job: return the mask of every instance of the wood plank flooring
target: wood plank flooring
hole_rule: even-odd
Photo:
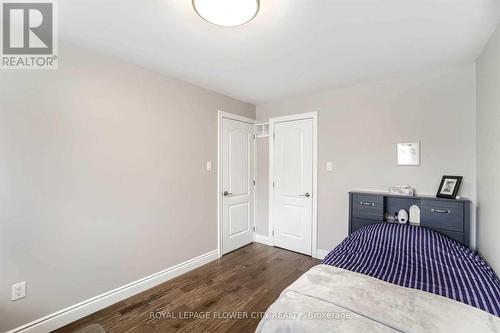
[[[307,270],[321,261],[296,253],[257,243],[253,243],[226,255],[219,259],[144,292],[83,318],[56,331],[60,333],[75,332],[96,324],[101,326],[107,333],[142,332],[254,332],[260,320],[259,316],[275,301],[281,292]],[[241,320],[233,317],[240,316]]]

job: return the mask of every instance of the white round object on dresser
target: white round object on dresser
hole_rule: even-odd
[[[398,222],[402,224],[404,224],[408,222],[408,212],[406,210],[402,209],[398,212]]]

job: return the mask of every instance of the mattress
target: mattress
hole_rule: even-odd
[[[411,288],[438,295],[478,308],[496,316],[500,317],[500,281],[493,271],[479,256],[463,245],[441,234],[425,228],[391,223],[381,223],[367,226],[358,230],[352,234],[324,258],[322,263],[369,276],[403,287]]]

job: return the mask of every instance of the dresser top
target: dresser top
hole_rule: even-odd
[[[459,199],[457,199],[439,198],[434,195],[416,195],[412,196],[404,195],[393,194],[388,192],[379,191],[357,190],[353,190],[348,193],[354,194],[373,195],[374,195],[390,197],[405,198],[410,199],[430,199],[443,201],[454,202],[470,202],[470,200],[466,198],[462,197]]]

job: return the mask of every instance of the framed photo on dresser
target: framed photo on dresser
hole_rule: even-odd
[[[443,198],[455,199],[458,193],[461,183],[463,177],[461,176],[446,176],[446,175],[442,177],[442,179],[436,197]]]

